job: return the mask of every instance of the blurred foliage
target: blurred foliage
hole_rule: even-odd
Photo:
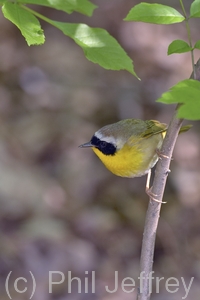
[[[189,54],[166,56],[168,45],[175,37],[186,38],[185,27],[181,24],[168,27],[137,23],[133,24],[122,21],[134,2],[130,0],[125,2],[120,0],[104,1],[94,1],[100,6],[89,21],[91,26],[106,28],[117,39],[133,59],[141,82],[126,72],[107,71],[87,61],[79,48],[69,39],[65,37],[57,30],[45,24],[46,43],[39,47],[27,47],[22,36],[14,26],[0,15],[0,204],[0,290],[2,299],[8,299],[5,290],[5,279],[9,272],[13,271],[10,281],[10,293],[14,299],[28,299],[31,293],[17,294],[13,288],[14,279],[18,276],[29,276],[30,269],[36,278],[37,288],[33,300],[66,299],[132,299],[133,295],[118,290],[115,294],[106,294],[104,285],[114,285],[114,271],[118,270],[121,278],[130,277],[137,279],[139,271],[139,260],[145,214],[148,203],[148,198],[144,190],[146,177],[127,179],[117,177],[108,172],[92,151],[80,149],[78,145],[88,141],[99,127],[125,118],[157,119],[162,122],[169,122],[174,107],[155,103],[156,99],[173,84],[190,76],[191,66]],[[168,276],[184,277],[188,282],[193,275],[195,279],[189,295],[190,299],[197,299],[199,294],[200,266],[200,223],[199,219],[200,209],[200,122],[195,122],[192,129],[179,137],[174,154],[164,200],[168,202],[163,206],[156,245],[155,262],[156,276]],[[53,294],[48,294],[48,271],[67,272],[84,279],[86,271],[90,272],[96,270],[96,294],[78,294],[75,284],[72,294],[68,294],[66,284],[54,285]],[[86,17],[77,14],[67,15],[41,7],[41,12],[57,20],[71,22],[84,22]],[[159,299],[180,299],[185,293],[180,290],[175,294],[167,294],[163,287],[159,295]],[[198,20],[194,20],[194,32],[199,39]],[[158,299],[156,293],[152,299]]]

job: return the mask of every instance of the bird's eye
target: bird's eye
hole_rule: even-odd
[[[104,141],[103,140],[100,144],[101,149],[106,147],[107,143]]]

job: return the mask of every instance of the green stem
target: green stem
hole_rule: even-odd
[[[192,69],[193,69],[194,79],[196,79],[195,67],[194,58],[194,51],[192,43],[191,34],[189,23],[189,18],[188,20],[187,16],[184,5],[183,6],[183,2],[184,1],[180,0],[180,4],[185,18],[186,29],[187,31],[188,39],[190,47],[192,48],[191,53]]]
[[[35,11],[24,5],[20,4],[19,4],[21,7],[34,15],[39,18],[55,27],[57,27],[59,30],[60,28],[56,26],[56,22],[55,22],[41,14]]]

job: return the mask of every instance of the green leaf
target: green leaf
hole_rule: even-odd
[[[178,118],[182,118],[190,120],[200,120],[200,82],[196,80],[191,79],[187,79],[180,82],[174,86],[168,91],[163,94],[162,95],[157,101],[157,102],[161,102],[166,104],[179,103],[181,104],[178,110],[178,115],[177,113]]]
[[[194,47],[195,49],[199,49],[200,51],[200,40],[199,40],[195,43]]]
[[[160,4],[139,3],[141,4],[136,5],[130,10],[128,14],[124,20],[127,21],[136,21],[149,23],[158,24],[170,24],[182,22],[185,19],[183,15],[181,15],[178,11],[173,8],[172,7]]]
[[[192,50],[192,47],[189,46],[189,44],[182,40],[175,40],[169,45],[168,50],[168,55],[170,55],[176,53],[183,53],[188,52]]]
[[[191,4],[190,11],[190,18],[195,18],[200,17],[200,0],[196,0]]]
[[[83,14],[88,16],[92,16],[94,10],[97,6],[92,3],[88,0],[19,0],[16,2],[20,3],[29,4],[33,4],[40,5],[63,11],[69,14],[70,14],[75,11]]]
[[[118,43],[106,30],[99,28],[92,28],[84,24],[75,24],[59,22],[48,20],[51,24],[59,29],[66,35],[73,39],[83,50],[86,58],[94,63],[97,63],[101,66],[106,69],[117,70],[121,70],[123,69],[128,71],[132,74],[138,78],[134,70],[132,61],[123,49]]]
[[[28,45],[39,45],[44,43],[45,39],[44,35],[39,22],[37,18],[34,15],[20,7],[18,4],[14,3],[7,2],[3,5],[2,10],[5,18],[6,18],[16,25],[19,29],[26,40]]]

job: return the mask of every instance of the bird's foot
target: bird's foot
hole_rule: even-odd
[[[169,159],[170,157],[166,155],[165,155],[160,151],[162,150],[156,149],[156,153],[160,159],[165,158],[165,159]],[[171,159],[172,161],[172,158]]]
[[[153,193],[152,193],[151,189],[152,191],[152,187],[150,188],[146,187],[146,191],[147,195],[151,198],[149,199],[159,203],[166,203],[168,202],[164,202],[162,201],[157,199],[158,195]]]

